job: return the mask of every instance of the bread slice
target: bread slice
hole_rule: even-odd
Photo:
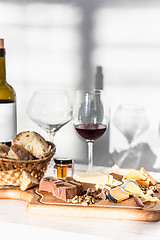
[[[0,144],[0,157],[6,157],[10,149],[11,148],[6,145],[1,143]]]
[[[16,169],[14,170],[10,170],[3,172],[4,171],[0,171],[0,186],[4,186],[8,185],[12,186],[16,186],[20,187],[21,190],[24,191],[29,188],[38,184],[38,180],[32,176],[31,175],[30,173],[24,170],[22,172],[20,169]]]
[[[49,154],[50,150],[48,143],[45,140],[41,135],[33,131],[26,131],[18,134],[14,141],[14,144],[22,146],[27,150],[34,156],[37,158],[41,158],[47,156]]]
[[[7,155],[7,158],[12,159],[19,160],[19,158],[18,157],[12,149],[10,149]]]
[[[24,148],[23,147],[16,144],[13,144],[10,148],[10,149],[7,156],[9,158],[19,160],[33,160],[34,158],[30,153],[29,151],[28,151]]]
[[[38,185],[38,180],[32,176],[31,175],[30,173],[24,170],[23,170],[21,175],[20,188],[22,191],[28,190],[27,189],[32,187]]]

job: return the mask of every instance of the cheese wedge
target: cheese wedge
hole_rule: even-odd
[[[146,175],[149,181],[150,186],[151,185],[155,185],[157,183],[157,179],[156,181],[146,170],[142,167],[139,172],[140,172],[144,175]]]
[[[136,181],[138,184],[139,185],[144,186],[148,188],[150,184],[150,183],[149,179],[145,180],[146,181],[140,180],[141,181],[136,180]]]
[[[118,165],[117,166],[116,164],[112,166],[111,171],[112,173],[116,173],[117,174],[122,175],[121,171]]]
[[[126,191],[133,195],[142,196],[143,194],[143,193],[139,186],[138,186],[134,183],[133,182],[129,182],[124,189]]]
[[[134,180],[140,185],[144,186],[149,187],[149,185],[155,185],[157,181],[142,167],[139,172],[135,171],[136,170],[131,169],[125,177],[125,179],[130,179]]]

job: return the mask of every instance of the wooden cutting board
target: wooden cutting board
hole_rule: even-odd
[[[61,200],[59,200],[52,196],[52,194],[43,191],[39,191],[37,187],[26,191],[22,191],[17,187],[0,187],[0,199],[14,199],[18,200],[27,201],[28,203],[27,207],[27,211],[31,214],[41,215],[70,217],[91,218],[116,219],[146,221],[160,221],[160,203],[150,203],[146,204],[144,208],[142,209],[136,206],[134,202],[133,197],[120,203],[113,203],[107,200],[103,200],[99,201],[94,204],[87,206],[83,206],[79,204],[67,203]],[[160,198],[160,192],[158,196]]]

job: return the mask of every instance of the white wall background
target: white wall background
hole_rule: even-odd
[[[0,37],[5,38],[5,46],[7,50],[7,80],[15,89],[17,94],[18,116],[18,132],[26,130],[35,130],[47,137],[46,133],[28,118],[26,111],[29,100],[34,91],[39,88],[64,88],[73,91],[80,88],[90,88],[94,86],[95,72],[96,65],[100,65],[103,67],[104,79],[104,89],[109,100],[111,108],[111,120],[115,109],[118,104],[124,102],[129,102],[141,104],[145,107],[150,121],[150,127],[136,142],[148,142],[157,159],[154,167],[159,168],[159,155],[160,141],[158,133],[160,92],[160,2],[157,0],[148,1],[144,0],[135,1],[115,0],[111,1],[107,0],[60,0],[22,1],[14,0],[12,1],[0,0]],[[77,136],[71,122],[58,132],[55,138],[55,142],[57,147],[57,155],[73,157],[76,161],[83,162],[87,162],[87,147],[85,142]],[[108,133],[95,142],[94,157],[95,164],[100,165],[107,165],[112,164],[111,159],[107,151],[113,152],[116,149],[122,149],[128,147],[127,143],[123,136],[115,129],[111,121],[110,139],[110,146],[108,151]]]

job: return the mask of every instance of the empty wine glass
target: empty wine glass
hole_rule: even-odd
[[[68,94],[65,90],[58,90],[46,89],[44,90],[37,90],[33,95],[29,103],[28,107],[27,112],[30,118],[37,124],[47,132],[50,137],[50,141],[52,142],[54,141],[54,137],[57,131],[71,120],[72,116],[72,109]]]
[[[148,117],[143,107],[135,104],[122,104],[118,106],[115,112],[113,119],[113,123],[118,130],[124,135],[128,142],[129,148],[128,146],[128,150],[122,155],[123,156],[119,159],[118,164],[120,167],[128,155],[130,151],[131,147],[131,145],[137,137],[138,137],[142,134],[147,130],[149,126],[149,122]]]
[[[109,110],[105,102],[104,93],[102,90],[98,90],[96,89],[94,90],[84,91],[80,90],[76,92],[76,96],[75,103],[73,110],[74,114],[73,115],[73,120],[75,128],[78,134],[87,141],[88,145],[88,171],[92,171],[93,165],[93,143],[94,141],[102,136],[108,127],[109,119]]]

